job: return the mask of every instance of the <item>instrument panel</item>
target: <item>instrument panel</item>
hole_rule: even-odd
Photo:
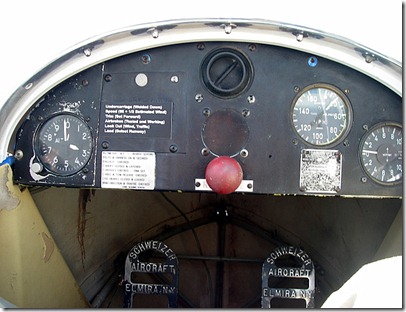
[[[94,66],[71,77],[49,92],[32,108],[17,135],[15,149],[14,179],[18,184],[144,190],[211,191],[205,178],[205,170],[210,162],[217,157],[226,156],[238,162],[242,169],[243,179],[236,192],[267,194],[293,194],[374,197],[402,197],[402,99],[388,88],[369,77],[342,64],[314,55],[292,49],[269,45],[240,42],[193,42],[154,48],[122,56]]]

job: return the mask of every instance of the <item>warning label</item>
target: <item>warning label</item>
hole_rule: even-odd
[[[156,160],[155,153],[151,152],[131,152],[109,151],[102,151],[101,188],[127,189],[152,190],[155,188],[155,176]]]
[[[104,105],[104,112],[102,111],[102,130],[105,135],[129,135],[137,137],[163,137],[170,138],[171,134],[172,108],[173,104],[169,101],[164,103],[148,104],[108,104]]]

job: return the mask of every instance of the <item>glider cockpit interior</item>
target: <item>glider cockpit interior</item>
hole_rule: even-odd
[[[321,307],[326,299],[367,263],[402,254],[402,64],[355,43],[314,29],[260,20],[212,20],[181,20],[150,24],[120,30],[81,44],[54,61],[21,86],[0,109],[2,172],[0,219],[1,281],[0,297],[19,307],[62,308],[87,307],[201,307],[205,308],[274,307]]]

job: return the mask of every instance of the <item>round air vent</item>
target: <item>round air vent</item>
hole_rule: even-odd
[[[253,73],[252,66],[248,58],[238,51],[230,48],[221,48],[213,51],[207,55],[203,62],[201,70],[203,82],[210,92],[215,95],[221,97],[232,97],[237,96],[247,89],[251,82]]]

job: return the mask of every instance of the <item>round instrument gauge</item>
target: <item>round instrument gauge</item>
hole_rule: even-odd
[[[83,120],[76,116],[71,114],[60,114],[52,117],[45,121],[40,127],[36,135],[35,144],[39,159],[45,168],[49,171],[57,175],[65,176],[75,174],[85,167],[91,156],[93,145],[91,132],[89,127]]]
[[[396,184],[402,180],[402,129],[401,125],[394,123],[381,123],[370,129],[363,138],[360,145],[360,157],[362,165],[367,175],[376,182],[387,185]]]
[[[327,146],[339,143],[345,136],[349,130],[352,112],[349,101],[342,91],[335,87],[327,84],[315,84],[304,88],[295,98],[292,105],[290,119],[293,127],[299,137],[307,143],[316,146]]]

